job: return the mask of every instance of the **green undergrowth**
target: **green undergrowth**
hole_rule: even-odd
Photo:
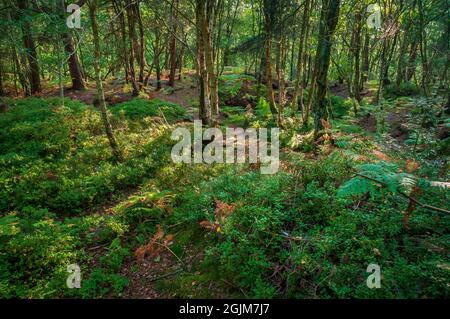
[[[187,119],[187,114],[185,109],[176,104],[156,99],[148,100],[141,98],[137,98],[130,101],[119,104],[111,108],[112,113],[117,116],[122,116],[127,119],[132,120],[142,120],[148,117],[159,117],[171,124],[184,119]]]
[[[433,169],[440,154],[424,154],[412,157],[407,146],[398,151],[385,151],[391,162],[381,161],[377,156],[382,135],[377,133],[368,136],[354,120],[345,115],[332,120],[334,141],[323,147],[303,146],[303,152],[283,144],[280,172],[273,175],[261,175],[258,165],[203,165],[172,164],[170,152],[175,142],[170,139],[171,123],[185,120],[185,114],[175,106],[163,103],[170,111],[161,107],[168,122],[161,124],[157,103],[138,99],[113,107],[111,120],[124,155],[123,163],[115,162],[103,131],[98,109],[66,99],[64,107],[59,99],[34,99],[9,100],[10,110],[0,116],[0,297],[40,298],[63,297],[86,298],[121,298],[133,282],[125,274],[124,269],[140,270],[135,251],[149,244],[159,229],[174,237],[167,251],[180,270],[176,276],[163,277],[153,284],[160,294],[183,298],[432,298],[449,296],[448,232],[449,216],[417,206],[405,229],[404,214],[410,202],[400,193],[409,193],[416,184],[424,190],[416,199],[427,204],[445,208],[449,199],[446,189],[429,187],[428,180],[446,180],[447,176]],[[274,125],[265,101],[261,98],[254,114],[245,119],[249,128]],[[66,282],[69,264],[80,264],[82,276],[81,289],[67,289]],[[381,289],[369,289],[366,284],[368,264],[381,266]],[[244,108],[229,107],[224,109],[230,116],[245,116]],[[413,172],[408,172],[409,158],[421,163]],[[362,179],[357,174],[368,175],[372,180]],[[422,139],[432,137],[422,132]],[[293,129],[296,134],[306,133]]]

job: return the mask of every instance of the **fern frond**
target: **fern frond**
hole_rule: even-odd
[[[338,198],[345,198],[359,196],[363,195],[369,192],[369,193],[373,194],[377,189],[372,182],[364,178],[356,177],[347,182],[340,187],[337,194]]]

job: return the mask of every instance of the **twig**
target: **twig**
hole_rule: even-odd
[[[175,256],[180,263],[184,265],[183,261],[170,249],[167,245],[156,242],[152,243],[155,244],[156,244],[165,248],[174,256]]]
[[[171,126],[170,125],[167,120],[165,116],[160,107],[158,107],[158,109],[161,114],[163,118],[166,123],[167,126]]]
[[[108,244],[105,244],[101,245],[93,247],[86,249],[89,251],[91,251],[106,247]]]
[[[177,270],[171,273],[166,274],[156,277],[150,278],[146,277],[148,278],[150,282],[153,282],[170,277],[175,275],[179,273],[185,271],[182,269],[177,269]]]

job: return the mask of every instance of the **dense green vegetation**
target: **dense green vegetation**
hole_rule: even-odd
[[[369,137],[348,120],[336,119],[337,147],[321,150],[312,160],[300,152],[286,151],[282,154],[283,170],[274,176],[262,176],[258,170],[245,164],[239,166],[173,165],[169,158],[173,143],[170,139],[170,126],[162,127],[153,106],[161,104],[168,118],[184,121],[185,115],[175,104],[137,100],[123,103],[112,109],[112,119],[119,143],[125,150],[125,160],[118,164],[110,154],[107,140],[103,135],[99,115],[94,108],[68,99],[63,107],[58,99],[33,98],[9,102],[10,110],[1,116],[1,210],[7,212],[1,219],[1,292],[4,297],[57,297],[68,296],[91,297],[120,296],[130,282],[121,269],[135,259],[134,251],[149,242],[160,225],[164,232],[173,234],[173,243],[170,249],[177,257],[171,262],[180,264],[182,271],[175,277],[157,283],[162,295],[169,292],[182,297],[212,297],[216,296],[320,298],[375,297],[391,298],[448,297],[448,275],[447,257],[449,217],[419,207],[412,216],[407,230],[401,220],[408,203],[396,193],[409,187],[402,184],[408,164],[406,160],[417,156],[422,165],[413,175],[431,180],[440,178],[435,164],[442,154],[430,154],[427,148],[416,154],[406,145],[401,153],[393,151],[390,163],[380,162],[376,156],[364,157],[370,152],[381,147],[385,134],[377,132]],[[445,207],[448,202],[448,191],[432,187],[423,182],[424,193],[420,198],[434,206]],[[365,267],[374,261],[383,268],[383,289],[367,290]],[[82,264],[83,284],[81,290],[70,290],[65,286],[66,266],[73,263]],[[219,209],[229,209],[231,213],[225,220],[219,220],[221,230],[211,231],[198,224],[203,221],[215,222]],[[390,184],[385,189],[366,179],[351,179],[357,171]],[[448,144],[434,140],[433,149],[448,150]],[[105,245],[100,256],[93,256],[89,248]],[[407,100],[408,107],[420,108],[418,99]],[[188,253],[202,253],[203,258],[191,261]],[[388,108],[399,108],[395,103],[405,103],[402,98],[393,101]],[[132,116],[122,116],[129,109],[133,110]],[[198,287],[192,288],[192,282],[198,282]],[[207,289],[213,283],[215,290]]]
[[[66,23],[65,2],[0,0],[0,175],[0,299],[21,298],[450,298],[450,208],[449,179],[450,131],[448,73],[449,57],[447,2],[439,0],[372,1],[306,0],[215,0],[175,1],[87,0],[78,2],[83,14],[80,28],[70,29]],[[280,128],[280,168],[276,174],[261,174],[261,163],[223,164],[175,164],[171,156],[174,129],[186,128],[193,133],[195,119],[203,120],[204,128]],[[369,264],[381,267],[381,288],[371,289],[367,284]],[[69,264],[81,267],[80,289],[68,288]]]

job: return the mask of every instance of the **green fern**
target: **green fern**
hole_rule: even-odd
[[[396,165],[384,162],[373,164],[365,164],[358,166],[358,175],[341,186],[338,192],[339,197],[344,198],[361,195],[369,193],[373,196],[377,194],[380,188],[384,188],[393,193],[403,192],[408,194],[412,191],[414,187],[418,185],[419,181],[415,176],[405,173],[399,172],[399,168]]]
[[[338,191],[338,197],[343,198],[360,196],[369,193],[372,195],[375,195],[377,191],[377,187],[370,181],[361,177],[356,177],[342,185]]]

